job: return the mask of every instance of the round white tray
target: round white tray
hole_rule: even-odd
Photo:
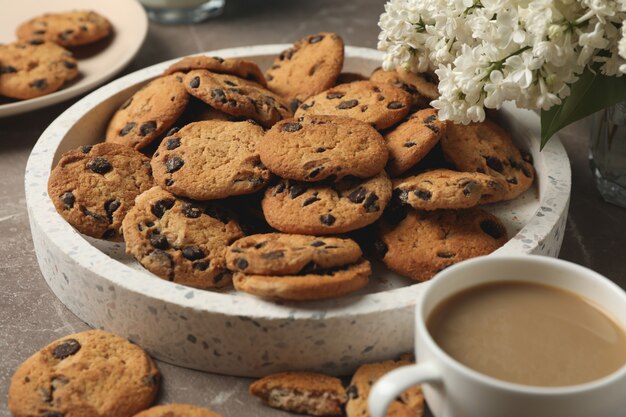
[[[47,193],[47,182],[51,169],[65,151],[82,145],[101,142],[108,121],[113,113],[135,90],[162,72],[173,60],[143,69],[110,83],[77,102],[47,128],[34,148],[28,162],[25,179],[26,197],[34,245],[42,273],[50,288],[69,309],[90,325],[122,335],[141,345],[159,359],[190,368],[241,376],[257,376],[280,371],[301,369],[316,370],[339,375],[351,373],[360,363],[392,357],[413,349],[412,313],[416,295],[428,284],[419,284],[398,276],[377,265],[370,284],[358,293],[333,300],[302,303],[273,303],[231,290],[217,292],[198,290],[158,279],[124,254],[123,245],[87,238],[77,232],[57,214]],[[537,172],[537,181],[534,187],[514,201],[492,205],[486,208],[503,220],[512,239],[493,255],[530,253],[557,256],[561,246],[570,196],[570,170],[568,158],[558,139],[552,139],[543,151],[539,151],[539,117],[532,112],[506,107],[502,112],[502,122],[512,132],[517,144],[532,154]],[[228,57],[247,57],[266,69],[277,54],[290,45],[267,45],[212,51],[207,54]],[[344,70],[368,74],[380,64],[380,53],[371,49],[347,47]]]

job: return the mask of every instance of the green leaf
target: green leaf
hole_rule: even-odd
[[[570,124],[607,107],[626,100],[626,76],[618,77],[610,77],[592,72],[587,68],[578,80],[571,87],[571,94],[562,101],[561,105],[553,107],[549,110],[541,112],[541,148],[543,148],[550,138],[561,129]]]

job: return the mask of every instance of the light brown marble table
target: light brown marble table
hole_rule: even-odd
[[[89,328],[56,299],[42,278],[35,256],[30,234],[24,196],[23,177],[26,161],[32,147],[45,127],[77,99],[31,113],[0,120],[0,417],[9,417],[6,400],[10,377],[18,365],[40,347],[59,337]],[[217,19],[193,26],[162,26],[151,23],[145,45],[124,73],[130,72],[155,63],[183,55],[230,47],[270,43],[289,43],[307,34],[323,31],[335,31],[341,34],[347,44],[375,48],[378,32],[376,24],[383,7],[383,0],[317,1],[276,0],[257,1],[228,0],[226,13]],[[626,258],[622,254],[626,244],[626,211],[603,202],[596,189],[587,161],[587,125],[579,123],[563,131],[562,138],[572,163],[573,183],[570,213],[560,257],[592,268],[626,287]],[[251,380],[203,373],[159,363],[165,381],[159,399],[159,403],[184,402],[210,407],[228,417],[258,416],[262,417],[285,416],[289,414],[262,407],[246,391]]]

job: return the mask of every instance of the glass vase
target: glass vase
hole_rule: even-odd
[[[626,208],[626,100],[600,111],[592,116],[589,159],[598,189],[605,201]]]

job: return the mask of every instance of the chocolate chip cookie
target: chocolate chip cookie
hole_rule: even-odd
[[[257,84],[231,75],[212,73],[206,70],[193,70],[186,74],[184,82],[185,87],[189,93],[213,107],[223,112],[233,116],[253,119],[265,127],[270,127],[279,120],[291,117],[291,112],[285,104],[282,98]]]
[[[333,86],[343,66],[344,54],[344,43],[340,36],[334,33],[322,32],[306,37],[294,43],[292,47],[282,52],[276,59],[266,74],[269,89],[283,97],[288,98],[296,103],[294,109],[304,100]]]
[[[484,194],[489,201],[494,201],[498,196],[503,196],[507,186],[501,183],[494,178],[486,174],[467,172],[461,172],[444,169],[435,169],[418,175],[393,181],[394,193],[403,203],[408,204],[414,208],[425,210],[470,208],[482,203]]]
[[[36,17],[20,25],[17,30],[16,34],[19,40],[24,42],[35,41],[49,41],[65,47],[71,47],[83,45],[95,42],[108,36],[111,31],[111,24],[105,17],[95,12],[83,10],[58,13],[47,13]]]
[[[506,200],[514,199],[526,190],[531,187],[534,179],[534,169],[527,156],[523,156],[513,142],[509,134],[493,121],[487,120],[485,122],[466,125],[448,124],[447,135],[441,140],[444,156],[460,170],[484,173],[506,181],[508,188],[502,199]]]
[[[250,386],[250,393],[264,401],[269,406],[295,413],[317,416],[333,416],[342,414],[342,408],[347,399],[346,392],[339,379],[318,373],[310,372],[290,372],[270,375],[256,381]]]
[[[221,415],[207,409],[185,404],[169,404],[167,405],[162,405],[153,407],[137,414],[133,417],[222,417]]]
[[[106,141],[121,144],[139,149],[143,148],[163,133],[167,131],[185,110],[189,97],[182,83],[182,77],[178,75],[170,75],[155,79],[124,102],[114,115],[109,123],[106,134]]]
[[[380,241],[376,242],[377,250],[383,261],[391,270],[415,280],[424,281],[430,279],[438,272],[453,264],[470,258],[489,254],[503,245],[507,240],[506,229],[496,217],[480,209],[472,208],[463,210],[418,211],[413,209],[399,210],[395,213],[385,212],[384,220],[380,224]]]
[[[410,110],[411,102],[411,96],[401,89],[385,83],[375,83],[368,81],[358,81],[336,86],[326,91],[309,98],[299,107],[295,114],[295,118],[307,115],[332,115],[350,117],[367,123],[379,130],[387,128],[395,124],[404,118]]]
[[[391,176],[395,177],[407,171],[425,157],[434,147],[445,134],[446,130],[446,123],[437,119],[437,110],[432,108],[421,110],[412,115],[408,120],[400,124],[389,132],[385,134],[385,140],[389,153],[389,158],[386,169]]]
[[[399,69],[391,71],[386,71],[380,68],[373,72],[370,78],[371,81],[381,83],[388,83],[398,88],[402,89],[411,95],[413,108],[423,108],[429,106],[429,103],[439,97],[438,85],[438,81],[435,74],[426,72],[424,73],[415,73]]]
[[[256,148],[264,133],[263,129],[255,123],[212,120],[192,123],[177,131],[170,132],[163,140],[154,155],[151,162],[156,182],[164,189],[177,195],[198,200],[220,199],[229,196],[252,193],[264,187],[270,178],[270,173],[261,162]]]
[[[226,255],[227,266],[230,270],[243,272],[247,274],[274,275],[288,275],[327,269],[354,263],[363,255],[359,247],[353,240],[330,237],[320,237],[292,234],[271,233],[248,236],[240,239],[231,245]]]
[[[233,278],[233,282],[236,289],[259,297],[282,300],[299,301],[315,300],[338,297],[355,291],[365,286],[371,274],[371,267],[369,261],[362,260],[356,263],[326,270],[319,270],[309,273],[303,273],[295,275],[268,275],[248,274],[240,272],[236,272]]]
[[[207,70],[213,73],[228,74],[257,83],[264,87],[268,86],[266,80],[262,72],[256,63],[247,60],[235,58],[224,58],[213,56],[198,55],[194,56],[186,57],[173,64],[164,71],[164,75],[173,74],[179,72],[185,73],[194,70]]]
[[[338,179],[348,175],[364,178],[373,176],[382,171],[387,161],[387,149],[381,135],[373,128],[367,124],[351,118],[334,116],[307,116],[280,121],[269,130],[259,145],[259,152],[263,163],[274,173],[284,178],[305,181],[319,181],[327,178]]]
[[[138,346],[118,336],[98,330],[92,330],[66,336],[51,343],[27,359],[17,370],[12,378],[9,393],[8,405],[14,417],[25,417],[42,416],[49,417],[72,416],[129,417],[148,407],[155,399],[160,381],[160,374],[151,358]]]
[[[77,77],[79,73],[77,62],[69,51],[51,42],[36,42],[32,43],[16,42],[0,46],[0,95],[17,99],[29,99],[49,94],[58,90],[67,82]]]
[[[226,269],[225,254],[228,246],[243,235],[237,223],[223,207],[215,203],[202,203],[189,201],[177,198],[158,187],[154,187],[137,197],[135,206],[124,219],[123,226],[127,254],[132,255],[146,268],[161,278],[184,285],[203,289],[226,286],[231,280],[231,273]]]
[[[264,215],[271,226],[285,233],[295,233],[321,235],[343,233],[361,228],[376,221],[381,215],[391,197],[391,182],[384,171],[370,179],[345,178],[335,183],[307,183],[288,180],[281,180],[275,185],[267,189],[262,204]]]
[[[114,240],[121,240],[121,230],[122,221],[133,205],[136,197],[154,185],[149,160],[139,152],[126,146],[109,143],[101,143],[92,146],[87,145],[65,153],[51,173],[48,184],[48,193],[57,211],[74,227],[80,232],[93,237]]]

